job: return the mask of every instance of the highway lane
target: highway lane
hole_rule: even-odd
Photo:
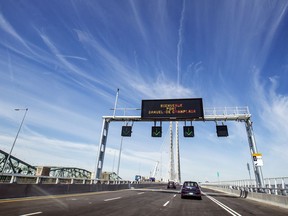
[[[38,197],[3,200],[0,201],[0,215],[10,216],[28,215],[26,216],[35,215],[43,216],[49,215],[58,216],[69,215],[82,216],[103,215],[107,216],[120,215],[130,216],[135,215],[139,216],[154,215],[164,216],[187,215],[237,215],[235,216],[244,215],[288,215],[288,209],[280,208],[245,199],[206,189],[202,189],[204,194],[202,200],[190,199],[181,199],[178,190],[167,190],[163,188],[161,190],[157,189],[153,190],[144,189],[115,191],[113,192],[101,192],[58,196],[50,197]]]

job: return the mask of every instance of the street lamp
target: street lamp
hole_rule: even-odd
[[[20,131],[22,126],[28,110],[28,108],[24,109],[15,109],[13,110],[18,111],[25,110],[25,113],[22,120],[19,128],[15,138],[12,146],[8,156],[6,160],[2,170],[2,175],[4,172],[5,168],[7,164],[10,159],[11,155],[12,152],[18,137]]]

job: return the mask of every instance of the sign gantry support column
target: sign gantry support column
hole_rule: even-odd
[[[100,140],[100,142],[98,154],[98,158],[96,172],[96,179],[100,179],[102,171],[104,160],[106,146],[108,133],[109,125],[109,120],[105,118],[103,118],[102,130]]]
[[[256,144],[251,121],[250,118],[246,120],[245,123],[248,139],[250,151],[251,152],[252,162],[254,169],[255,176],[256,182],[258,188],[264,188],[265,186],[264,182],[263,177],[261,166],[256,166],[254,163],[253,154],[257,154],[258,152]]]

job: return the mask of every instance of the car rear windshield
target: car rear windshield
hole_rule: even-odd
[[[184,186],[189,187],[198,187],[198,184],[195,182],[186,182],[185,181]]]

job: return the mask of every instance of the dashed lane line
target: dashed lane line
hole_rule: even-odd
[[[169,204],[171,200],[177,196],[176,194],[174,195],[173,196],[173,197],[163,205],[165,207]]]
[[[114,198],[106,199],[103,201],[107,202],[105,201],[110,201],[120,199],[123,197],[116,197]]]
[[[171,201],[167,201],[163,206],[166,207],[169,203]]]

